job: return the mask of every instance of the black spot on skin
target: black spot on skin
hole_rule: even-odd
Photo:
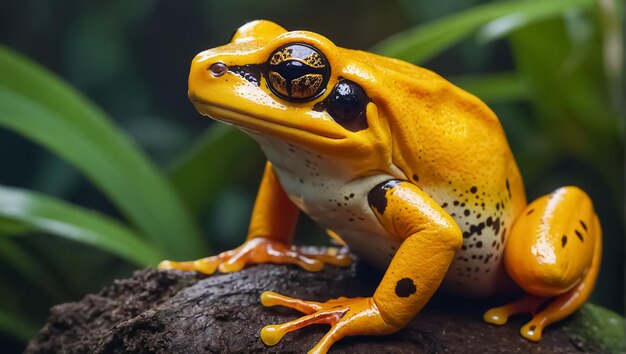
[[[493,228],[496,235],[499,233],[501,225],[500,220],[500,218],[497,218],[493,223]]]
[[[413,174],[413,176],[412,176],[414,181],[417,182],[419,181],[419,178],[417,174]]]
[[[477,249],[478,248],[482,248],[483,244],[482,241],[478,241],[476,244]]]
[[[389,180],[379,184],[372,189],[368,194],[368,201],[369,205],[377,210],[379,214],[383,215],[385,211],[387,204],[387,200],[386,196],[387,190],[392,189],[402,182],[401,180]]]
[[[464,210],[464,215],[467,216],[469,216],[470,215],[470,211],[467,209]]]
[[[477,188],[476,186],[472,186],[470,189],[470,192],[474,194],[477,192]]]
[[[493,221],[492,217],[488,217],[486,221],[486,225],[489,227],[491,227],[493,225]]]
[[[408,278],[403,278],[396,283],[395,292],[398,297],[400,297],[404,298],[408,297],[416,292],[416,287],[412,279]]]
[[[565,246],[567,242],[567,236],[565,235],[563,235],[561,239],[562,247],[566,247]]]
[[[498,203],[496,203],[496,210],[499,210],[500,208],[500,204]]]
[[[242,77],[247,81],[252,83],[257,86],[260,86],[261,74],[261,70],[260,65],[248,64],[249,65],[237,66],[228,66],[228,70]]]
[[[442,206],[442,208],[446,208],[448,205],[448,203],[443,203]]]
[[[504,228],[501,236],[501,243],[504,244],[506,237],[506,232],[507,232],[506,228]]]
[[[579,221],[581,225],[585,231],[588,231],[586,224],[581,220],[579,220]]]
[[[352,192],[349,196],[349,198],[354,198],[355,194],[353,193]]]
[[[512,194],[511,193],[509,181],[510,180],[506,179],[506,190],[507,188],[509,198],[511,198]]]
[[[528,215],[532,214],[535,210],[533,209],[531,209],[527,211],[526,215]]]
[[[470,228],[468,237],[474,234],[481,235],[482,235],[482,231],[484,228],[486,223],[482,222],[477,225],[471,225]]]
[[[453,203],[454,206],[458,206],[459,205],[459,201],[456,201],[456,199]]]
[[[575,233],[582,243],[583,241],[584,243],[584,240],[582,234],[577,230],[575,230]]]

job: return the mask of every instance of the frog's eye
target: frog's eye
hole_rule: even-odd
[[[327,98],[326,109],[334,120],[340,123],[345,123],[356,119],[364,113],[366,104],[368,99],[364,91],[361,86],[349,80],[343,79],[337,83],[330,94]]]
[[[280,47],[271,54],[267,62],[267,77],[268,85],[274,94],[286,100],[297,102],[301,102],[308,101],[320,95],[324,90],[330,76],[330,67],[324,55],[312,46],[300,43],[294,43],[285,45]]]

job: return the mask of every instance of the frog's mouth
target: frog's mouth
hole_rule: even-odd
[[[299,140],[298,137],[304,140],[325,139],[336,141],[346,138],[345,136],[315,127],[307,127],[308,131],[301,127],[294,125],[268,117],[259,115],[253,115],[234,108],[212,103],[193,100],[192,101],[196,110],[201,114],[224,123],[230,124],[243,129],[262,134],[271,134],[287,139],[289,138]]]

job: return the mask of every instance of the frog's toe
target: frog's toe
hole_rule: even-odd
[[[318,302],[301,300],[282,295],[274,292],[268,291],[264,291],[261,295],[260,299],[263,306],[267,307],[282,306],[294,309],[298,311],[306,314],[310,314],[320,310],[324,307],[322,304]]]
[[[503,325],[507,323],[509,315],[508,312],[503,309],[503,307],[499,307],[497,308],[493,308],[485,312],[483,316],[484,321],[490,324],[499,325]]]
[[[524,325],[520,330],[520,334],[525,338],[531,341],[536,342],[540,341],[542,337],[543,326],[533,320]]]
[[[177,262],[166,260],[161,262],[158,266],[159,269],[165,270],[169,270],[196,271],[208,275],[212,275],[216,271],[219,264],[219,261],[214,258],[216,257],[210,257],[206,258],[200,259],[193,261]]]

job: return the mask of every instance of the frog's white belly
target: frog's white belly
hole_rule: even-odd
[[[381,225],[368,202],[368,193],[378,184],[391,179],[407,179],[399,169],[395,176],[388,174],[375,174],[354,179],[356,172],[351,170],[350,161],[341,161],[335,157],[321,155],[279,140],[247,131],[254,138],[258,141],[278,176],[282,186],[294,204],[323,228],[334,231],[347,243],[351,251],[380,270],[385,271],[402,241],[387,232]],[[489,295],[496,289],[503,271],[501,254],[504,249],[504,239],[498,249],[473,247],[480,242],[490,246],[500,240],[500,234],[487,227],[476,236],[471,226],[480,222],[474,218],[481,212],[473,210],[470,215],[464,215],[465,204],[452,205],[456,197],[452,191],[424,190],[437,201],[450,213],[464,233],[471,232],[473,236],[464,239],[464,248],[458,251],[452,264],[443,282],[443,287],[451,292],[480,297]]]
[[[378,184],[397,177],[385,174],[378,174],[352,179],[355,174],[349,163],[340,161],[333,157],[323,156],[311,151],[274,139],[249,133],[258,141],[278,176],[282,186],[296,206],[322,227],[338,234],[348,245],[351,251],[371,264],[382,270],[386,269],[401,242],[388,233],[380,224],[368,203],[367,196],[371,189]]]

